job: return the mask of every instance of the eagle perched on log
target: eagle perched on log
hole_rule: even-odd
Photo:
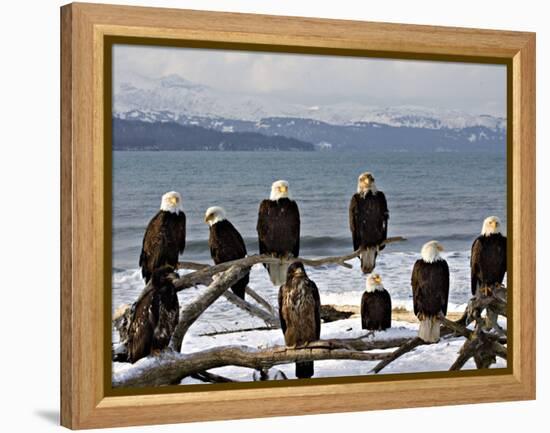
[[[209,245],[212,258],[215,264],[222,263],[239,259],[246,257],[247,251],[244,241],[241,235],[231,222],[226,219],[226,214],[223,208],[215,206],[208,208],[205,214],[205,222],[210,226],[209,237]],[[242,299],[245,299],[245,290],[249,281],[249,272],[246,275],[234,284],[231,288],[234,293]]]
[[[286,282],[279,288],[278,300],[280,320],[286,346],[293,347],[302,346],[309,342],[317,341],[320,337],[321,323],[320,298],[317,286],[313,281],[309,279],[301,262],[294,262],[288,268]],[[297,378],[311,378],[314,374],[314,361],[297,362],[295,373]]]
[[[169,265],[153,271],[150,289],[146,289],[133,306],[128,331],[127,345],[128,362],[134,363],[140,359],[167,347],[179,319],[179,303],[176,290],[168,276],[174,270]]]
[[[501,234],[501,223],[499,218],[495,216],[490,216],[484,220],[481,235],[477,237],[473,243],[471,250],[471,293],[475,296],[479,290],[490,291],[498,284],[502,284],[507,270],[507,238]]]
[[[446,315],[449,295],[449,268],[447,262],[440,256],[440,252],[444,250],[442,246],[438,241],[429,241],[422,247],[421,254],[422,258],[416,261],[413,268],[411,282],[413,294],[413,302],[414,312],[420,321],[419,333],[419,337],[427,343],[433,343],[439,341],[440,335],[440,314]]]
[[[259,242],[259,254],[270,254],[277,258],[299,257],[300,241],[300,215],[297,203],[289,198],[289,185],[287,181],[281,180],[272,183],[270,198],[262,201],[258,213],[257,230]],[[265,265],[273,285],[279,286],[285,282],[288,264],[283,263]]]
[[[154,270],[165,265],[169,265],[176,268],[178,263],[179,255],[184,252],[186,240],[186,217],[182,207],[182,200],[181,195],[177,192],[173,191],[167,193],[162,196],[160,211],[152,218],[147,227],[143,240],[139,263],[142,271],[142,275],[146,282],[149,281]]]
[[[349,222],[352,235],[354,251],[360,250],[361,268],[363,273],[367,274],[372,272],[376,265],[376,259],[378,252],[385,247],[384,242],[387,236],[389,213],[385,196],[383,192],[378,190],[376,186],[374,176],[369,172],[364,172],[358,178],[357,192],[352,197],[349,208]]]
[[[391,327],[391,321],[392,305],[391,298],[389,294],[382,284],[382,280],[379,274],[370,274],[367,278],[366,285],[366,289],[362,296],[361,305],[361,317],[362,329],[373,330],[385,330]]]

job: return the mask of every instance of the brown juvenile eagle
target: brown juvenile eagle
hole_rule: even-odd
[[[127,345],[128,362],[134,363],[140,359],[167,347],[179,319],[179,304],[176,290],[168,276],[174,270],[169,265],[153,271],[151,282],[151,288],[146,290],[133,306],[128,331]]]
[[[281,328],[284,334],[285,344],[290,347],[302,346],[309,342],[317,341],[320,337],[321,322],[320,299],[318,289],[315,283],[309,279],[301,262],[294,262],[288,268],[286,282],[279,289],[278,299]],[[296,362],[296,378],[311,378],[314,373],[314,361]]]

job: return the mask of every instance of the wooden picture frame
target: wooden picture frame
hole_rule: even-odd
[[[242,14],[76,3],[61,8],[61,312],[61,424],[72,429],[322,413],[530,399],[535,399],[535,35],[531,33]],[[105,228],[110,206],[104,199],[106,190],[105,173],[112,170],[104,146],[104,67],[106,39],[110,37],[156,38],[166,41],[185,41],[189,44],[215,43],[222,46],[271,51],[333,53],[347,51],[375,57],[494,62],[508,64],[509,153],[509,211],[512,237],[511,310],[513,322],[509,344],[512,348],[511,367],[501,374],[434,377],[429,375],[401,378],[377,377],[375,381],[272,387],[130,395],[108,395],[105,377],[106,338],[110,337],[110,329],[105,329],[105,319],[110,320],[110,305],[105,309],[106,260],[110,253]]]

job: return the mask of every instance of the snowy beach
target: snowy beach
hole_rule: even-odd
[[[184,354],[227,345],[245,346],[258,350],[284,345],[283,335],[280,329],[264,329],[265,322],[248,314],[221,297],[193,324],[183,341],[182,350]],[[336,307],[359,306],[364,284],[357,260],[353,260],[354,270],[333,265],[320,268],[308,268],[309,276],[318,284],[322,305],[332,305]],[[449,370],[465,340],[461,337],[446,336],[437,344],[420,346],[389,365],[380,374]],[[414,338],[418,331],[418,324],[412,313],[412,295],[408,278],[394,279],[384,283],[393,298],[394,317],[398,317],[402,320],[392,320],[392,328],[386,331],[380,331],[366,337],[367,341],[400,338]],[[445,256],[452,270],[450,299],[448,316],[460,314],[464,311],[469,296],[467,254],[451,253]],[[315,362],[315,377],[329,377],[363,375],[370,374],[377,361],[324,360]],[[321,339],[356,338],[368,335],[366,331],[361,329],[360,316],[356,314],[350,318],[321,324]],[[251,271],[250,286],[275,307],[277,302],[277,289],[272,286],[262,265],[255,265]],[[136,293],[144,287],[139,270],[114,273],[113,281],[120,289],[118,293],[129,292]],[[415,258],[411,255],[391,253],[390,246],[380,255],[380,269],[385,269],[390,276],[392,267],[411,267]],[[254,381],[254,370],[242,367],[229,366],[210,370],[210,372],[237,381]],[[203,293],[204,286],[184,290],[179,293],[180,303],[183,309]],[[113,374],[115,378],[125,374],[132,368],[138,368],[151,360],[143,359],[133,365],[113,362]],[[273,372],[281,371],[290,379],[294,379],[294,363],[276,366]],[[114,299],[113,305],[119,305],[134,299],[120,296]],[[194,378],[184,378],[183,384],[204,383]],[[499,358],[493,368],[506,367],[506,362]],[[476,369],[475,364],[471,359],[462,369]],[[356,290],[343,291],[341,287],[357,287]],[[118,334],[114,330],[113,341],[118,341]],[[250,303],[255,302],[248,296]],[[505,320],[500,323],[505,327]]]

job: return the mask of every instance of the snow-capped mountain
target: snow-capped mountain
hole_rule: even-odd
[[[354,103],[308,106],[283,102],[270,97],[251,96],[220,91],[207,86],[191,82],[177,75],[170,75],[157,79],[148,79],[137,84],[122,83],[114,91],[114,117],[152,122],[157,121],[169,121],[185,123],[191,118],[220,119],[261,123],[265,118],[285,118],[308,119],[335,125],[353,125],[371,123],[396,127],[435,129],[459,129],[480,127],[496,133],[503,133],[506,128],[506,119],[489,115],[478,115],[455,110],[444,110],[413,106],[385,107],[375,107]]]

